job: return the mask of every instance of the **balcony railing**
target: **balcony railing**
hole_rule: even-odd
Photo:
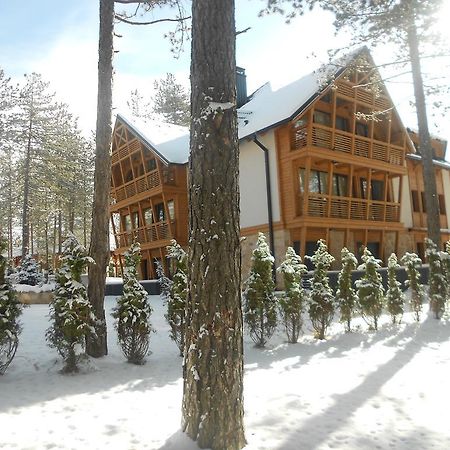
[[[303,216],[330,218],[360,220],[368,221],[399,222],[400,203],[396,203],[345,197],[331,196],[324,194],[310,193],[307,197],[306,201],[308,213],[304,214],[305,206],[305,196],[301,195],[297,197],[297,216]]]
[[[360,157],[373,159],[396,165],[402,166],[404,161],[404,148],[392,145],[390,145],[384,142],[373,140],[369,138],[352,134],[344,131],[337,130],[324,126],[315,124],[311,128],[312,133],[308,134],[308,125],[293,130],[291,137],[291,149],[294,150],[303,148],[308,146],[312,146],[355,155]]]
[[[175,234],[175,221],[170,221],[170,228],[168,222],[160,222],[142,227],[132,230],[118,233],[117,235],[120,247],[126,247],[130,246],[135,238],[136,238],[139,243],[142,244],[164,240],[172,239],[173,237],[170,232],[171,227]]]
[[[112,196],[116,203],[131,197],[139,193],[141,193],[159,186],[161,185],[159,174],[157,169],[151,172],[137,178],[123,185],[112,191]]]

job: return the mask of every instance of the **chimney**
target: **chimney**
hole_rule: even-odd
[[[237,102],[237,106],[238,108],[242,106],[246,103],[247,103],[247,91],[246,78],[245,69],[240,67],[236,67],[236,84]]]

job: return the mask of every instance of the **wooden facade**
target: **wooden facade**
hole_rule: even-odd
[[[345,246],[358,255],[364,245],[386,263],[392,251],[400,256],[406,251],[416,251],[423,257],[423,240],[425,236],[426,214],[423,203],[423,186],[420,157],[413,155],[416,136],[405,129],[387,92],[382,88],[376,93],[367,88],[375,69],[365,71],[348,69],[337,77],[333,84],[321,92],[294,116],[262,131],[259,136],[271,134],[269,151],[274,155],[271,170],[276,173],[279,217],[274,224],[277,264],[284,255],[287,245],[292,245],[302,257],[313,254],[318,239],[325,239],[333,256],[339,261],[341,248]],[[137,133],[129,123],[118,116],[114,132],[112,160],[111,215],[118,255],[123,254],[134,238],[139,240],[143,253],[141,277],[155,278],[155,258],[165,264],[166,247],[173,237],[183,246],[187,245],[188,227],[187,164],[169,163]],[[450,181],[450,166],[436,166],[441,212],[442,241],[449,239]],[[249,239],[243,245],[244,274],[258,231],[268,232],[268,223],[250,222],[240,232]],[[433,140],[437,158],[445,159],[445,142]],[[240,142],[241,156],[255,145],[250,138]],[[251,192],[250,202],[260,200],[263,192]],[[258,166],[257,173],[240,175],[249,179],[265,169]]]
[[[174,238],[182,245],[187,245],[188,216],[187,193],[187,172],[185,164],[168,164],[136,134],[127,124],[118,117],[116,123],[113,136],[112,155],[111,204],[110,208],[112,229],[114,234],[116,247],[115,254],[122,255],[136,238],[140,242],[142,251],[141,278],[156,278],[155,259],[160,261],[165,266],[166,247]]]

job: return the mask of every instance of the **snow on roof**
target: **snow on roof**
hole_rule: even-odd
[[[243,139],[261,131],[267,130],[292,119],[306,109],[316,96],[328,86],[333,78],[337,78],[351,61],[368,49],[364,47],[343,56],[294,82],[275,91],[272,90],[270,83],[266,83],[253,94],[248,102],[237,110],[239,139]],[[176,163],[183,164],[188,162],[189,154],[189,132],[188,128],[150,120],[145,121],[141,119],[128,120],[121,114],[116,115],[139,135],[166,163]]]
[[[159,121],[134,118],[129,120],[122,114],[117,114],[117,118],[126,124],[130,128],[154,151],[162,158],[164,162],[169,163],[184,164],[188,162],[189,152],[189,129],[186,127],[175,125]]]
[[[433,164],[440,167],[447,169],[450,169],[450,162],[446,161],[433,159]],[[408,157],[406,158],[412,159],[417,161],[421,161],[422,159],[422,157],[418,154],[413,154],[412,153],[405,155]]]

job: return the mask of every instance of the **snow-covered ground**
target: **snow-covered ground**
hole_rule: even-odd
[[[335,324],[327,341],[315,341],[308,330],[297,345],[286,344],[281,330],[265,350],[254,349],[250,339],[245,336],[245,414],[247,450],[348,449],[396,449],[421,450],[450,448],[450,429],[448,411],[450,403],[450,322],[439,322],[423,314],[423,321],[417,325],[409,314],[404,319],[405,323],[397,327],[391,326],[386,317],[378,333],[364,331],[368,328],[361,323],[360,330],[345,335],[340,324]],[[152,321],[158,332],[151,336],[151,353],[145,366],[134,366],[126,363],[115,342],[115,334],[111,325],[109,329],[109,357],[91,362],[82,374],[67,376],[59,375],[61,364],[54,350],[46,346],[43,335],[48,325],[47,305],[33,305],[25,309],[23,316],[24,329],[16,358],[0,381],[0,449],[104,449],[113,450],[144,449],[189,450],[198,448],[179,431],[182,388],[181,361],[175,345],[169,339],[160,297],[152,296],[151,301],[155,310]],[[115,299],[107,298],[107,309],[111,309]]]

